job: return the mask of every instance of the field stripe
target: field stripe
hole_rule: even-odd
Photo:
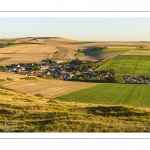
[[[129,93],[125,99],[122,104],[127,104],[127,103],[131,97],[137,86],[138,85],[134,85],[132,89]]]

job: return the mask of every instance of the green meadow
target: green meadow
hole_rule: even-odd
[[[100,70],[106,70],[112,68],[118,73],[116,74],[123,75],[145,75],[150,74],[150,56],[143,56],[127,55],[120,55],[114,58],[98,69],[97,68],[98,72]]]
[[[107,47],[109,48],[101,49],[97,50],[92,52],[92,54],[97,54],[109,52],[114,52],[123,51],[127,51],[135,49],[131,47],[117,47],[119,48],[115,47],[117,48],[113,47]]]
[[[104,104],[115,105],[126,105],[131,106],[146,107],[150,107],[150,98],[149,93],[150,89],[150,85],[146,84],[120,84],[107,83],[103,84],[100,84],[93,87],[77,91],[60,97],[56,97],[60,100],[65,101],[69,101],[87,103]]]

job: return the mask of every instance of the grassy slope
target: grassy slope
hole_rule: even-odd
[[[107,47],[109,48],[101,50],[93,51],[92,54],[97,54],[109,52],[115,52],[122,51],[126,51],[133,50],[133,48],[129,47],[125,47],[115,48],[111,48]]]
[[[118,106],[110,106],[89,104],[75,103],[66,103],[50,99],[41,98],[28,96],[24,94],[4,88],[3,86],[0,86],[0,131],[3,132],[148,132],[150,129],[149,125],[150,123],[150,109],[145,109],[128,107]],[[7,124],[12,122],[14,124]]]
[[[110,61],[100,68],[99,69],[99,70],[103,70],[107,69],[112,68],[117,71],[118,74],[123,75],[142,75],[149,74],[150,72],[150,56],[136,56],[132,55],[134,56],[128,55],[121,55],[119,56],[118,56],[114,58]]]
[[[145,107],[150,107],[150,95],[148,91],[150,91],[150,86],[148,85],[140,84],[142,85],[136,84],[113,84],[109,83],[105,84],[100,84],[96,86],[89,88],[77,91],[63,96],[57,98],[63,101],[70,101],[88,103],[107,104],[119,105],[123,105]]]

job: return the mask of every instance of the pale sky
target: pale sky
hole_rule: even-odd
[[[76,40],[91,41],[150,41],[150,18],[89,18],[85,17],[87,18],[0,18],[0,38],[9,38],[30,37],[59,37],[68,38]]]

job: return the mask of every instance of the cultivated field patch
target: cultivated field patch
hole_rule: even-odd
[[[47,80],[45,79],[41,81],[27,81],[13,82],[5,84],[6,87],[14,89],[20,92],[26,93],[30,95],[40,94],[44,95],[44,97],[52,98],[57,96],[64,95],[64,94],[72,92],[77,90],[86,88],[91,87],[97,85],[96,83],[84,83],[67,81],[57,80]]]
[[[53,59],[59,59],[61,60],[66,59],[75,59],[76,57],[77,51],[74,50],[70,48],[58,47],[57,46],[58,52],[54,55]]]
[[[7,78],[10,78],[14,80],[22,80],[20,79],[25,77],[25,75],[16,74],[12,73],[4,73],[0,72],[0,79],[3,79],[7,80]]]
[[[39,54],[41,53],[34,53],[36,54],[32,53],[28,54],[28,53],[21,54],[17,53],[18,54],[0,54],[0,59],[2,59],[0,63],[2,64],[0,65],[8,65],[22,63],[30,63],[41,62],[39,61],[44,60],[48,58],[52,58],[53,56],[53,54],[47,53]],[[4,59],[2,58],[6,58],[7,57],[10,59]]]
[[[63,38],[49,38],[47,39],[43,42],[43,44],[50,45],[62,45],[74,43],[79,41]]]
[[[149,94],[150,89],[150,85],[140,84],[142,85],[136,84],[114,84],[108,83],[106,84],[100,84],[93,87],[77,91],[60,97],[56,97],[60,100],[65,101],[81,102],[86,103],[108,104],[119,105],[126,105],[144,107],[150,107],[150,92]]]
[[[97,54],[110,52],[114,52],[127,51],[133,50],[133,47],[108,47],[108,48],[100,50],[93,51],[90,53],[94,54]]]
[[[0,48],[0,59],[1,65],[8,65],[18,63],[29,63],[40,62],[40,61],[48,58],[52,58],[54,53],[59,50],[55,47],[50,45],[45,45],[29,44],[24,44],[26,45],[11,46],[13,47]]]
[[[106,70],[112,68],[116,71],[117,71],[117,74],[122,75],[127,75],[125,76],[130,75],[128,76],[137,75],[145,75],[150,74],[150,56],[142,56],[136,55],[138,56],[132,55],[119,55],[121,56],[117,56],[98,69],[99,70]]]
[[[146,55],[150,56],[150,51],[148,50],[131,50],[133,51],[129,51],[122,54],[123,55]]]
[[[33,44],[26,44],[22,45],[14,46],[12,47],[0,48],[0,53],[53,53],[57,51],[57,48],[53,46],[49,45],[45,45]]]

